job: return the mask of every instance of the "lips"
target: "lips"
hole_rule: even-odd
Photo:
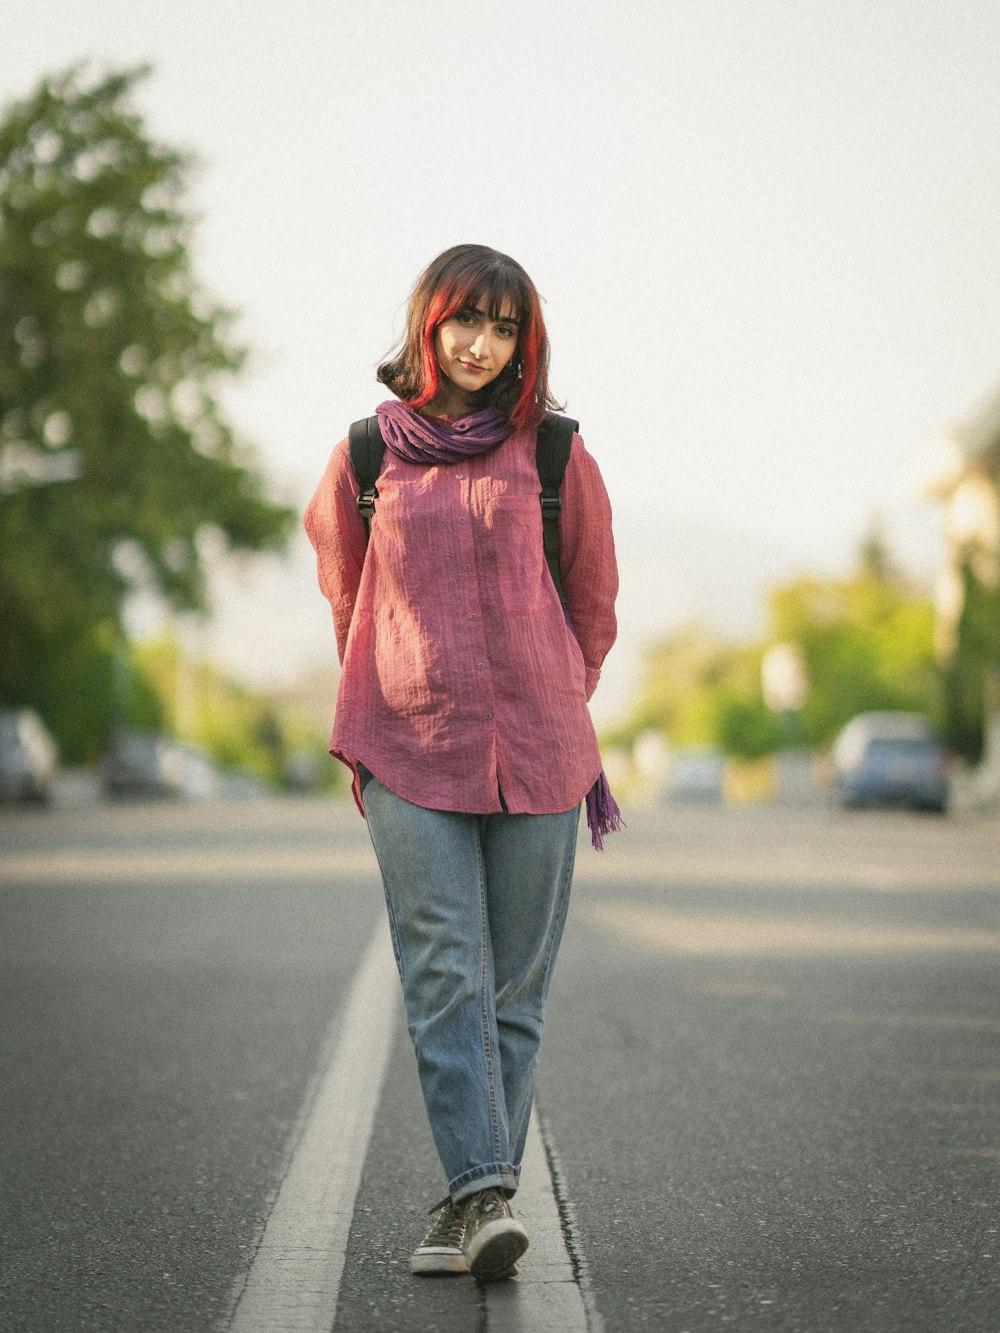
[[[466,370],[476,373],[487,373],[487,367],[460,359],[459,364]]]

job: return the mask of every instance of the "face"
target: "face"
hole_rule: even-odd
[[[503,318],[492,321],[485,310],[473,305],[464,308],[438,326],[435,333],[435,350],[439,366],[445,378],[442,384],[443,396],[454,404],[465,405],[469,397],[494,381],[510,362],[517,348],[518,328],[512,305],[507,303],[499,311]]]

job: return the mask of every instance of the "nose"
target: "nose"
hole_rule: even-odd
[[[487,355],[489,348],[489,335],[487,330],[480,330],[469,348],[470,354],[478,359],[482,359]]]

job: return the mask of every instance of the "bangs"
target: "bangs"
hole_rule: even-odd
[[[467,304],[483,310],[491,321],[500,322],[505,319],[511,319],[523,325],[527,317],[530,301],[522,284],[514,273],[494,272],[488,276],[486,281]]]
[[[439,323],[465,309],[481,309],[492,322],[501,322],[505,319],[515,320],[522,328],[529,318],[532,306],[531,296],[519,274],[513,269],[506,266],[491,266],[485,273],[480,270],[458,275],[452,289],[448,294],[442,312],[435,317]]]

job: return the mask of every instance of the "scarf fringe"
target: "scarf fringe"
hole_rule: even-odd
[[[605,836],[626,827],[620,809],[611,792],[607,777],[602,769],[593,786],[587,794],[586,801],[588,826],[591,831],[592,845],[597,852],[603,850],[603,841]]]

